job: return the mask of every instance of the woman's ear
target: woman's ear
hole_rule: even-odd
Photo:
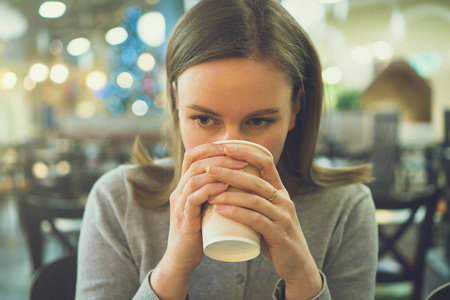
[[[292,112],[290,117],[289,130],[289,131],[293,129],[295,125],[297,115],[299,112],[301,108],[301,103],[302,93],[303,89],[299,89],[297,95],[293,101],[292,106]]]

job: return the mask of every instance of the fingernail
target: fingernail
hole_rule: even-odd
[[[219,173],[219,169],[215,167],[209,166],[208,167],[207,165],[206,170],[207,173],[212,175],[217,174]]]
[[[223,183],[218,183],[218,187],[222,189],[227,189],[229,186],[229,184]]]
[[[216,205],[216,210],[218,211],[222,211],[226,209],[226,205]]]
[[[224,145],[219,145],[221,144],[217,145],[218,149],[222,151],[224,151],[225,148]]]

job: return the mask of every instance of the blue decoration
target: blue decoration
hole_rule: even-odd
[[[123,17],[124,22],[120,26],[124,28],[128,34],[127,40],[120,44],[112,46],[113,54],[110,59],[113,70],[109,76],[109,80],[105,88],[100,90],[94,91],[94,96],[105,101],[107,108],[112,115],[119,115],[125,112],[131,107],[130,102],[140,99],[144,100],[150,108],[155,108],[158,112],[163,111],[155,107],[152,99],[160,89],[156,80],[149,73],[156,73],[158,61],[156,54],[157,49],[151,48],[140,39],[137,32],[137,22],[143,13],[142,8],[137,5],[129,6],[124,12]],[[144,53],[151,53],[157,60],[155,68],[150,72],[143,71],[138,67],[137,62],[138,57]],[[127,72],[131,74],[134,80],[133,85],[129,88],[121,88],[117,83],[117,76],[123,72]]]

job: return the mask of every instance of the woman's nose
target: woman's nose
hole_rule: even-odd
[[[223,135],[222,134],[221,140],[244,140],[243,134],[241,132],[238,128],[227,128]]]

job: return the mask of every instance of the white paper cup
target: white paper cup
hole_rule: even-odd
[[[203,252],[209,257],[217,260],[229,262],[237,262],[250,260],[258,256],[260,252],[260,235],[248,226],[224,217],[217,213],[215,205],[207,206],[204,211],[202,222]],[[251,142],[240,140],[225,140],[214,143],[231,146],[242,147],[270,156],[273,160],[272,154],[267,149],[260,145]],[[241,171],[260,177],[259,171],[256,167],[249,165]],[[227,191],[240,191],[242,190],[230,186]]]

